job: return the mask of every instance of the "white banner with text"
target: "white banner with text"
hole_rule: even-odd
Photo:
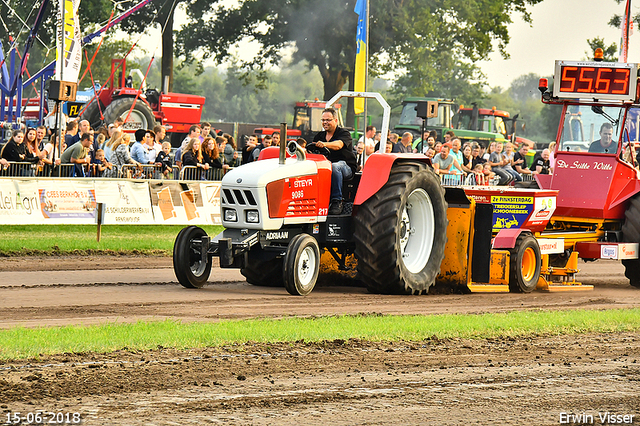
[[[16,179],[0,178],[0,225],[25,224],[97,224],[97,204],[101,202],[104,206],[102,224],[148,224],[205,225],[220,224],[220,182],[181,182],[164,180],[159,181],[60,179]]]

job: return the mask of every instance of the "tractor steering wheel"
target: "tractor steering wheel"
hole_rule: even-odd
[[[314,143],[310,143],[308,144],[307,144],[306,148],[308,152],[316,154],[320,154],[328,158],[330,154],[330,150],[328,148],[324,147],[319,147]]]

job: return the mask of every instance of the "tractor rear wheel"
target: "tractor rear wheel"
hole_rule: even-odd
[[[525,233],[521,233],[518,237],[514,248],[510,250],[509,287],[512,292],[530,293],[536,288],[540,276],[541,268],[541,255],[539,246],[537,241],[531,234]]]
[[[356,257],[358,261],[358,271],[371,293],[418,294],[428,291],[439,273],[447,238],[447,204],[444,197],[444,190],[437,176],[431,168],[420,162],[398,162],[392,167],[386,184],[375,194],[360,206],[354,219],[355,223]]]
[[[284,285],[283,280],[283,262],[282,258],[276,258],[268,260],[261,260],[251,256],[251,251],[249,254],[249,260],[245,268],[240,269],[241,274],[245,277],[247,282],[250,284],[258,286],[281,287]]]
[[[129,117],[129,121],[126,122],[123,127],[126,130],[151,129],[156,125],[156,120],[152,110],[144,100],[138,99]],[[119,117],[125,120],[134,101],[136,99],[132,97],[126,97],[113,100],[106,108],[104,112],[105,123],[113,123]]]
[[[101,111],[103,111],[104,113],[105,107],[96,96],[86,107],[80,116],[79,121],[85,120],[89,121],[91,127],[96,129],[102,124]]]
[[[204,248],[198,242],[202,237],[207,235],[203,229],[195,226],[190,226],[181,230],[177,236],[174,244],[173,255],[173,263],[175,275],[182,286],[186,288],[202,288],[208,280],[212,268],[211,259],[208,255],[203,262],[202,255],[202,250],[208,250]]]
[[[285,255],[283,265],[283,275],[284,285],[287,291],[292,295],[296,295],[307,296],[313,289],[317,281],[319,271],[320,259],[319,247],[316,239],[309,235],[303,233],[295,236],[290,242]]]
[[[625,213],[625,221],[622,227],[623,241],[628,242],[640,243],[640,193],[632,198],[630,204]],[[621,261],[625,268],[625,276],[630,280],[630,284],[635,287],[640,288],[640,259],[630,259]]]

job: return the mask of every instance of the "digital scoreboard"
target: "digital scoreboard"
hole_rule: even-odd
[[[554,79],[553,97],[595,99],[602,101],[610,100],[621,101],[634,101],[636,97],[636,91],[638,72],[638,65],[629,63],[556,61]]]

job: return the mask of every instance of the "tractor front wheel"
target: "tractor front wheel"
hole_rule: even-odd
[[[541,255],[539,246],[537,241],[531,234],[523,233],[518,237],[514,248],[510,250],[509,288],[513,292],[531,293],[536,288],[541,272]]]
[[[623,241],[627,242],[640,243],[640,193],[632,198],[629,206],[625,214],[625,221],[622,227]],[[640,259],[629,259],[621,261],[625,268],[625,276],[630,280],[630,284],[635,287],[640,288]]]
[[[203,261],[202,251],[208,249],[208,247],[203,247],[201,238],[207,235],[203,229],[195,226],[190,226],[181,230],[177,236],[174,244],[173,253],[173,263],[175,275],[182,286],[186,288],[202,288],[208,280],[212,266],[210,257],[207,255]]]
[[[283,269],[283,275],[284,285],[289,294],[305,296],[311,293],[317,281],[319,271],[320,259],[320,255],[318,243],[312,236],[303,233],[295,236],[290,242],[284,258]]]
[[[387,183],[375,194],[360,206],[355,217],[355,234],[356,246],[355,253],[358,260],[358,271],[370,291],[377,293],[417,294],[425,292],[433,285],[439,272],[445,249],[447,224],[447,205],[439,178],[431,168],[422,163],[412,162],[401,162],[393,165]]]

